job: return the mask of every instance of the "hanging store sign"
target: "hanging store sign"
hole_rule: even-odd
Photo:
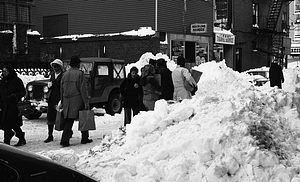
[[[207,31],[207,24],[203,24],[195,23],[196,24],[191,24],[191,33],[206,33]]]
[[[294,14],[300,14],[300,0],[295,0],[294,3]]]
[[[234,35],[226,34],[219,33],[215,33],[215,43],[224,44],[234,45],[235,43],[235,37]]]

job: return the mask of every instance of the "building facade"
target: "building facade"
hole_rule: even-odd
[[[161,42],[165,42],[160,47],[162,52],[168,54],[172,59],[176,60],[177,56],[182,55],[191,63],[194,63],[197,54],[201,54],[207,61],[211,59],[212,46],[213,38],[213,2],[205,0],[193,1],[186,0],[170,1],[149,0],[139,1],[135,0],[123,1],[98,1],[94,0],[88,1],[82,1],[76,0],[71,2],[63,0],[54,1],[36,1],[35,6],[34,21],[36,25],[35,29],[39,31],[44,38],[69,34],[94,34],[117,33],[128,31],[135,29],[136,30],[140,27],[150,27],[157,32],[160,37]]]
[[[67,1],[63,0],[49,1],[23,0],[0,0],[0,30],[10,29],[13,33],[12,39],[16,36],[18,40],[16,46],[13,42],[12,49],[13,54],[28,54],[28,35],[24,35],[25,29],[37,30],[43,39],[40,44],[49,46],[49,42],[53,42],[51,57],[65,59],[69,58],[71,52],[69,44],[86,45],[82,43],[78,44],[74,40],[54,41],[53,37],[65,35],[84,34],[107,34],[124,32],[143,27],[150,27],[157,32],[153,37],[153,41],[143,42],[152,44],[144,47],[138,53],[135,48],[128,52],[139,54],[143,51],[156,53],[161,52],[166,54],[174,61],[180,55],[184,56],[191,65],[196,64],[196,58],[206,61],[214,60],[219,61],[225,59],[228,66],[238,71],[244,71],[255,67],[268,66],[275,57],[280,58],[283,65],[290,50],[289,33],[289,4],[294,1],[286,0],[248,0],[244,1],[236,0],[182,0],[170,1],[155,0],[101,1],[93,0],[83,1],[79,0]],[[106,47],[106,53],[113,53],[107,56],[119,58],[124,55],[117,53],[123,51],[122,46],[111,46],[105,38],[92,41],[100,41],[94,49],[98,50],[102,47]],[[41,60],[49,54],[41,50]],[[78,52],[86,52],[84,47],[77,47]],[[93,49],[93,55],[84,55],[87,56],[100,55]],[[129,63],[138,60],[125,58]],[[121,38],[128,41],[134,38]],[[123,42],[113,39],[120,44]],[[137,57],[142,55],[133,55]]]
[[[296,61],[300,64],[299,60],[300,62],[300,1],[298,0],[297,0],[290,3],[290,17],[289,21],[290,29],[291,47],[291,53],[289,57],[288,58],[289,62],[293,62]]]
[[[253,68],[265,66],[269,66],[271,61],[278,57],[281,61],[282,65],[286,65],[287,56],[290,50],[289,27],[288,21],[289,19],[289,5],[291,1],[283,0],[264,0],[266,1],[254,0],[243,1],[237,0],[216,0],[216,2],[221,1],[221,3],[226,4],[220,14],[220,19],[216,19],[214,25],[228,30],[234,35],[235,41],[233,45],[224,44],[222,50],[227,63],[231,67],[235,70],[240,71],[244,71]],[[215,12],[219,12],[217,8]],[[216,39],[214,43],[216,44]]]

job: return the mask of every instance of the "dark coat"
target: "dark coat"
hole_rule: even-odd
[[[269,71],[270,85],[271,87],[278,86],[278,88],[282,88],[282,83],[284,82],[284,78],[281,66],[276,63],[271,63],[271,65]]]
[[[158,97],[161,99],[169,100],[173,100],[174,87],[172,79],[172,72],[166,67],[163,67],[159,68],[159,74],[161,74],[161,80],[162,94]]]
[[[2,117],[1,121],[0,126],[1,129],[8,128],[19,127],[23,125],[22,118],[22,117],[19,113],[17,106],[18,102],[22,100],[21,99],[26,93],[22,80],[16,76],[10,76],[0,81],[0,107],[2,110]]]
[[[141,88],[140,81],[140,76],[138,75],[137,74],[136,78],[132,78],[131,74],[129,73],[127,77],[122,83],[120,86],[120,92],[123,98],[123,105],[124,107],[141,108],[143,93],[142,86]],[[136,88],[135,89],[134,84],[138,84],[138,88]]]
[[[61,98],[60,92],[61,82],[62,77],[63,73],[59,74],[55,80],[55,72],[52,72],[50,75],[50,81],[52,82],[52,86],[49,88],[48,99],[48,104],[47,117],[48,121],[53,121],[54,123],[56,116],[56,112],[55,105],[57,105]]]

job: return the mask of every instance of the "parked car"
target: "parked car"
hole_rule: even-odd
[[[263,67],[261,68],[253,69],[246,71],[246,73],[252,76],[253,80],[250,81],[254,83],[254,85],[258,86],[262,86],[263,85],[267,82],[269,81],[269,68],[267,67]]]
[[[90,182],[96,182],[96,180],[78,171],[62,165],[44,157],[18,149],[19,148],[14,147],[1,143],[0,144],[0,182],[21,182],[25,181],[32,182]]]
[[[126,75],[125,70],[125,61],[123,60],[107,58],[91,57],[81,58],[82,63],[80,69],[84,72],[87,84],[88,90],[90,107],[105,108],[106,113],[113,115],[116,113],[120,113],[122,109],[122,106],[119,94],[120,94],[119,88]],[[48,86],[49,78],[44,80],[36,80],[28,83],[26,86],[27,93],[25,99],[30,101],[34,113],[29,114],[24,116],[27,118],[30,119],[36,119],[40,117],[42,113],[47,111],[47,100]],[[67,70],[69,69],[69,60],[64,60],[64,69]]]

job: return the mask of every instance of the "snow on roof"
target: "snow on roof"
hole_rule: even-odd
[[[128,35],[126,36],[143,36],[154,35],[155,33],[155,31],[150,27],[141,27],[137,30],[132,30],[124,32],[119,33],[101,34],[79,34],[71,35],[57,36],[53,38],[62,39],[67,39],[78,40],[80,38],[92,37],[107,36]]]

